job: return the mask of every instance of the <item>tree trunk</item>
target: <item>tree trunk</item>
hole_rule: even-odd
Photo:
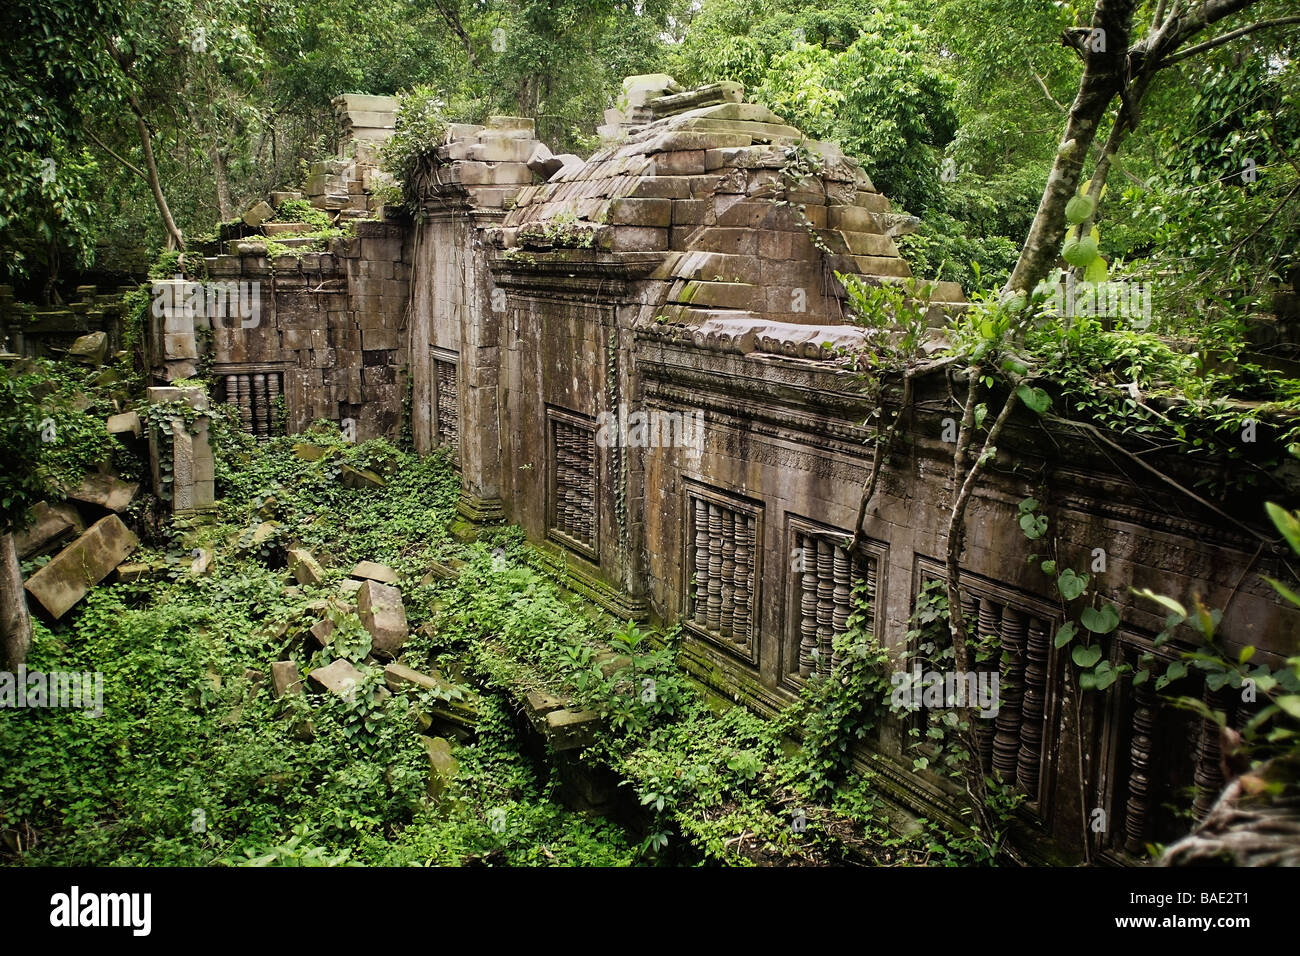
[[[27,607],[20,566],[13,533],[0,534],[0,669],[12,672],[25,662],[32,635],[32,627]]]
[[[186,250],[184,240],[172,216],[162,188],[152,146],[152,133],[136,100],[132,96],[130,106],[136,117],[148,181],[168,236],[168,249]]]
[[[231,197],[228,173],[225,158],[220,149],[219,144],[214,137],[209,148],[209,153],[213,166],[218,208],[220,221],[224,223],[234,218],[233,202]]]
[[[1048,275],[1058,255],[1066,229],[1064,208],[1078,188],[1085,158],[1090,150],[1101,119],[1124,84],[1128,47],[1136,0],[1098,0],[1093,15],[1093,27],[1105,48],[1094,50],[1092,36],[1082,40],[1085,67],[1077,96],[1070,109],[1062,144],[1056,155],[1041,201],[1019,258],[1006,286],[1007,290],[1029,294]]]

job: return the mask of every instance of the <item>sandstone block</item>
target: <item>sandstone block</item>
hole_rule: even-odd
[[[84,597],[91,587],[100,582],[124,560],[138,544],[138,539],[116,515],[109,515],[96,523],[31,577],[24,587],[54,618],[58,618]]]
[[[353,664],[345,659],[339,659],[324,667],[315,669],[308,674],[308,680],[318,689],[341,696],[348,697],[354,694],[364,675]]]
[[[107,333],[98,331],[77,338],[67,353],[68,359],[87,365],[98,366],[103,364],[105,358],[107,346]]]
[[[138,483],[126,483],[114,476],[96,473],[87,475],[80,485],[66,492],[69,498],[120,513],[128,506],[138,490]]]
[[[259,201],[247,210],[242,217],[243,222],[250,227],[257,227],[274,216],[275,212],[273,208],[265,201]]]
[[[357,468],[348,464],[344,464],[341,469],[341,478],[345,487],[356,489],[369,488],[381,488],[386,482],[371,470]]]
[[[429,756],[430,768],[427,786],[428,795],[432,799],[438,799],[453,782],[458,773],[459,767],[458,761],[451,755],[451,743],[444,737],[422,737],[422,741]]]
[[[303,693],[302,680],[297,665],[292,661],[278,661],[271,664],[271,672],[274,694],[278,699],[288,694],[299,694]]]
[[[325,574],[323,569],[310,552],[304,549],[294,548],[287,551],[287,561],[290,572],[300,585],[319,585],[323,582]]]
[[[363,624],[372,636],[372,644],[374,652],[391,657],[395,656],[405,642],[408,634],[407,620],[400,592],[395,587],[367,580],[357,592],[357,612]]]
[[[111,416],[107,419],[106,428],[110,434],[123,434],[130,433],[138,437],[142,435],[142,424],[137,412],[131,411]]]
[[[397,575],[391,568],[384,564],[370,561],[363,561],[358,563],[351,573],[351,577],[356,578],[373,580],[385,584],[394,584],[397,580]]]

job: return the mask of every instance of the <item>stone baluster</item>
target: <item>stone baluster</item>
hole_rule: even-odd
[[[1150,772],[1156,722],[1156,698],[1149,679],[1133,688],[1133,709],[1129,750],[1128,796],[1125,806],[1124,845],[1126,852],[1136,855],[1142,853],[1146,844],[1146,833],[1151,794]]]
[[[754,538],[756,529],[754,519],[747,515],[737,515],[737,546],[735,556],[737,568],[734,596],[733,631],[735,642],[749,647],[750,639],[750,626],[754,565]]]
[[[840,547],[835,547],[833,553],[833,634],[837,636],[843,634],[847,629],[847,621],[850,611],[851,596],[850,583],[850,563],[848,551]],[[840,663],[840,652],[832,650],[832,668]]]
[[[720,625],[721,595],[722,544],[721,539],[722,513],[718,505],[710,503],[708,507],[709,513],[709,557],[708,596],[706,620],[707,630],[718,633]]]
[[[999,624],[997,616],[998,608],[992,601],[978,599],[966,589],[962,593],[962,604],[965,620],[969,627],[973,627],[976,638],[983,634],[998,633]],[[981,765],[987,773],[992,771],[996,730],[995,720],[978,719],[975,724],[974,731],[980,757]],[[1000,684],[999,693],[1003,690]]]
[[[993,771],[1008,780],[1015,780],[1019,761],[1021,712],[1023,696],[1024,663],[1023,658],[1026,635],[1026,623],[1023,615],[1014,608],[1004,607],[1001,621],[1001,669],[999,687],[1001,701],[997,716],[993,752]],[[981,618],[985,602],[981,600]]]
[[[1194,773],[1195,797],[1193,808],[1194,817],[1198,821],[1202,820],[1216,801],[1225,784],[1220,759],[1221,751],[1219,726],[1214,722],[1202,719],[1200,723],[1200,733],[1196,752],[1197,760]],[[1202,697],[1204,703],[1213,711],[1227,711],[1231,705],[1232,688],[1226,687],[1218,691],[1212,691],[1205,686]]]
[[[825,538],[817,537],[816,542],[818,557],[817,602],[817,640],[818,652],[817,667],[818,673],[824,676],[829,675],[831,663],[834,609],[833,596],[833,547]]]
[[[697,498],[692,498],[693,516],[695,535],[695,594],[693,600],[693,619],[697,625],[703,627],[707,626],[706,610],[707,606],[709,549],[708,518],[708,510],[705,502]]]
[[[808,535],[799,535],[799,541],[801,546],[803,570],[801,578],[800,629],[800,653],[799,657],[800,677],[807,678],[815,670],[816,662],[812,652],[816,646],[817,572],[817,553],[814,539]]]
[[[1023,699],[1017,779],[1020,786],[1032,801],[1038,799],[1043,730],[1046,698],[1046,682],[1050,642],[1048,623],[1033,617],[1028,623],[1025,656],[1025,687]]]
[[[734,637],[733,626],[735,577],[737,568],[735,557],[735,513],[729,510],[724,510],[721,524],[722,542],[721,547],[722,555],[721,578],[721,603],[719,615],[719,632],[726,640]]]

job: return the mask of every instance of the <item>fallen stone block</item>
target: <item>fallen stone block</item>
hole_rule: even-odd
[[[110,416],[106,422],[106,429],[111,434],[121,434],[130,433],[140,438],[143,430],[141,420],[136,412],[132,411]]]
[[[269,539],[276,531],[279,527],[279,523],[272,521],[264,521],[259,524],[255,530],[251,540],[252,546],[259,546]]]
[[[288,569],[300,585],[320,585],[324,582],[325,573],[323,569],[311,553],[304,549],[294,548],[288,550],[287,555]]]
[[[461,695],[454,699],[440,698],[430,706],[431,716],[445,722],[461,732],[474,733],[478,723],[478,696],[473,690],[453,684],[437,673],[425,674],[393,661],[385,669],[385,681],[388,688],[396,694],[412,688],[432,690],[441,695]]]
[[[100,474],[89,474],[77,487],[66,492],[69,498],[120,513],[128,506],[138,490],[138,483],[126,483],[112,475]]]
[[[372,649],[377,653],[394,658],[408,637],[408,624],[400,592],[397,588],[367,579],[357,593],[357,613],[372,638]]]
[[[557,751],[572,750],[587,746],[594,742],[596,733],[600,725],[600,717],[596,711],[559,709],[545,715],[543,729],[549,744]]]
[[[250,227],[257,227],[274,216],[276,211],[266,201],[259,201],[251,207],[243,214],[242,219],[245,224]]]
[[[363,561],[358,563],[351,573],[351,577],[361,579],[367,579],[386,584],[393,584],[398,580],[397,575],[391,568],[384,564],[370,561]]]
[[[301,460],[310,461],[318,461],[324,457],[329,453],[330,449],[308,443],[299,442],[294,445],[294,455]]]
[[[562,160],[556,157],[544,143],[538,142],[534,146],[526,161],[528,168],[545,180],[562,168],[564,164]]]
[[[331,640],[333,632],[336,629],[333,621],[327,618],[317,622],[310,628],[309,633],[321,647],[327,647]]]
[[[339,659],[324,667],[313,670],[308,674],[309,681],[320,690],[346,697],[354,694],[364,675],[352,663],[344,659]]]
[[[115,576],[116,581],[123,583],[128,583],[143,579],[152,574],[153,568],[147,563],[124,563],[117,566]]]
[[[341,581],[338,586],[338,590],[345,596],[354,596],[361,587],[363,582],[352,578],[346,578]]]
[[[279,698],[289,694],[303,694],[302,680],[297,665],[291,661],[277,661],[270,666],[275,697]]]
[[[81,533],[85,526],[75,508],[66,504],[51,506],[45,502],[39,502],[28,511],[32,520],[28,527],[14,535],[16,548],[20,559],[52,548],[67,538]]]
[[[116,515],[109,515],[96,523],[31,577],[25,584],[26,589],[56,620],[84,597],[91,587],[100,582],[124,560],[138,544],[138,539]]]
[[[453,782],[459,771],[458,761],[452,756],[450,742],[444,737],[423,737],[422,741],[428,754],[430,762],[430,771],[427,784],[427,792],[431,799],[438,799]]]
[[[560,698],[541,690],[535,690],[528,693],[525,697],[525,703],[531,717],[541,718],[553,711],[563,708],[566,702]]]
[[[386,482],[372,471],[355,467],[345,464],[341,468],[342,481],[344,486],[352,489],[375,488],[383,488]]]
[[[107,342],[107,332],[97,331],[77,338],[67,353],[67,358],[82,364],[96,366],[102,365],[106,356]]]

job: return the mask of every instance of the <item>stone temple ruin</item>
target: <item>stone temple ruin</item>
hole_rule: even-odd
[[[237,403],[250,432],[299,431],[318,418],[352,422],[358,439],[398,433],[407,397],[417,450],[448,449],[461,475],[460,512],[471,522],[511,521],[523,527],[567,586],[621,615],[682,624],[685,666],[712,690],[767,714],[791,701],[811,674],[828,671],[860,586],[876,637],[906,659],[909,621],[920,588],[941,576],[953,451],[943,432],[955,409],[944,375],[922,377],[857,549],[845,551],[872,460],[871,403],[839,356],[864,334],[849,318],[837,272],[897,283],[911,274],[893,239],[907,225],[857,164],[831,144],[811,142],[729,82],[683,92],[666,76],[628,78],[621,108],[606,114],[606,145],[587,160],[552,156],[527,118],[495,116],[480,125],[454,125],[417,183],[418,216],[362,220],[328,251],[267,259],[265,244],[245,235],[206,263],[210,278],[257,285],[258,322],[199,320],[176,309],[157,318],[148,346],[158,384],[193,374],[201,355],[210,363],[216,400]],[[1123,614],[1104,651],[1116,665],[1149,651],[1171,660],[1177,649],[1151,643],[1164,624],[1156,606],[1131,595],[1138,587],[1227,607],[1223,630],[1277,661],[1297,623],[1259,575],[1278,574],[1279,557],[1253,537],[1137,468],[1119,468],[1104,446],[1069,427],[1046,427],[1029,415],[1010,422],[997,459],[971,508],[963,577],[968,613],[1000,642],[1001,704],[981,735],[983,761],[1025,791],[1024,822],[1041,859],[1077,856],[1099,808],[1108,824],[1091,836],[1095,855],[1124,862],[1186,830],[1167,808],[1189,792],[1202,815],[1222,785],[1217,730],[1193,715],[1158,707],[1150,684],[1075,697],[1067,659],[1052,646],[1063,612],[1017,525],[1017,503],[1033,494],[1050,507],[1061,555],[1104,555],[1095,579]],[[925,817],[953,821],[952,792],[899,756],[907,727],[898,725],[857,755],[891,801]],[[333,167],[321,169],[312,202],[362,216],[375,206]],[[1184,687],[1244,722],[1254,706],[1202,686],[1194,673]],[[1209,464],[1150,456],[1149,465],[1188,488]],[[956,284],[938,284],[931,317],[966,306]],[[381,140],[392,126],[375,97],[359,127]],[[799,181],[784,174],[805,155],[821,170]],[[343,157],[365,160],[366,144]]]

